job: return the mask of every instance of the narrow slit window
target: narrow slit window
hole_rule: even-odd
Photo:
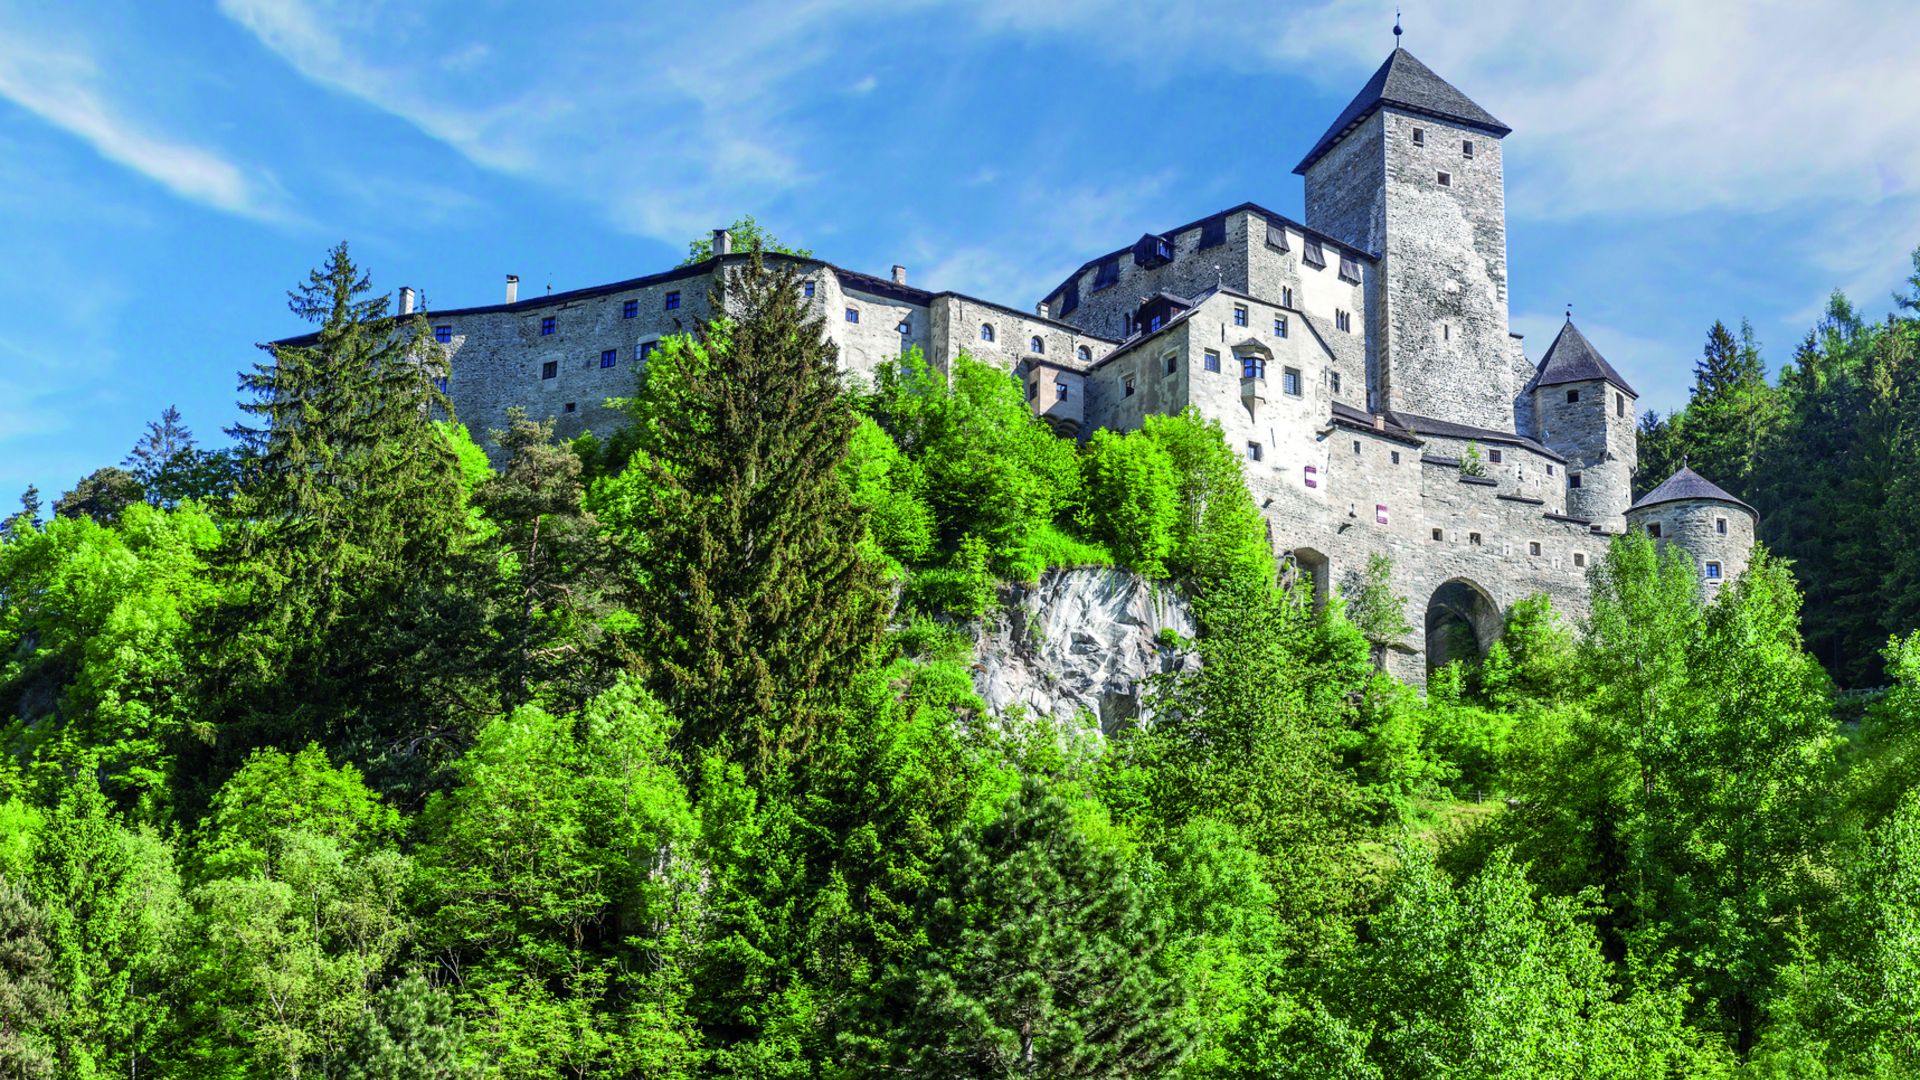
[[[1716,533],[1720,535],[1726,535],[1728,530],[1727,527],[1727,519],[1723,517],[1716,518]]]

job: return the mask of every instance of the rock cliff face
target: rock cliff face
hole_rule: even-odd
[[[999,713],[1019,704],[1031,714],[1067,722],[1083,709],[1098,719],[1102,733],[1110,733],[1138,717],[1146,678],[1182,662],[1160,639],[1166,629],[1188,637],[1195,633],[1191,612],[1185,598],[1165,584],[1157,588],[1137,575],[1118,569],[1049,570],[1034,587],[1012,586],[1003,589],[999,608],[988,612],[976,629],[975,687],[991,709]]]

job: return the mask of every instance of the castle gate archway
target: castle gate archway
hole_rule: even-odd
[[[1331,581],[1331,567],[1329,557],[1314,549],[1305,547],[1297,547],[1288,552],[1282,563],[1282,582],[1291,585],[1300,584],[1310,588],[1315,610],[1324,609],[1329,596]]]
[[[1437,587],[1427,605],[1424,627],[1428,670],[1441,667],[1454,660],[1472,663],[1482,658],[1502,631],[1504,619],[1501,609],[1484,588],[1468,579],[1454,578]]]

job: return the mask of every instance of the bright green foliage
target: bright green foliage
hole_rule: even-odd
[[[0,1075],[23,1080],[54,1076],[55,1056],[48,1028],[63,1018],[65,1003],[55,984],[50,955],[44,939],[45,918],[22,887],[0,875]]]
[[[179,964],[178,950],[185,913],[171,846],[150,832],[130,830],[117,821],[99,790],[84,778],[73,786],[35,838],[34,865],[26,886],[42,916],[41,931],[49,953],[49,968],[66,1008],[45,1027],[62,1076],[135,1075],[149,1071],[169,1021]]]
[[[990,551],[986,540],[970,533],[960,537],[948,566],[924,570],[915,574],[909,586],[909,596],[919,608],[945,611],[969,617],[979,617],[995,600],[998,593],[998,578],[992,571]]]
[[[1461,475],[1471,477],[1487,477],[1487,471],[1485,460],[1480,450],[1475,442],[1469,440],[1460,462],[1459,469]]]
[[[872,539],[888,557],[902,564],[917,564],[926,559],[933,548],[935,523],[932,510],[922,495],[923,482],[919,468],[899,450],[890,437],[869,417],[861,417],[852,435],[845,467],[854,501],[867,510]]]
[[[127,508],[119,528],[106,528],[89,519],[62,518],[0,544],[0,715],[5,748],[30,785],[48,793],[75,771],[95,772],[115,798],[138,804],[149,818],[165,807],[169,760],[181,731],[197,719],[187,679],[192,653],[191,622],[214,596],[203,562],[219,538],[212,521],[191,507],[169,513],[136,504]]]
[[[467,1061],[465,1028],[454,1011],[450,996],[418,975],[411,975],[374,993],[370,1008],[359,1016],[345,1038],[339,1075],[347,1080],[451,1080],[479,1075]]]
[[[1192,1035],[1178,1022],[1185,1008],[1186,985],[1163,969],[1166,928],[1148,904],[1147,891],[1123,853],[1087,833],[1070,801],[1030,779],[994,823],[950,848],[928,902],[934,905],[926,951],[906,972],[912,1003],[892,1035],[904,1069],[912,1075],[932,1077],[1097,1077],[1164,1074],[1184,1058]]]
[[[842,470],[856,423],[851,403],[840,385],[835,347],[825,339],[823,322],[802,304],[797,274],[767,267],[757,256],[712,299],[724,316],[655,352],[632,407],[643,455],[626,472],[645,471],[651,508],[632,516],[649,524],[642,557],[640,611],[648,623],[655,686],[680,720],[688,747],[726,746],[760,765],[809,740],[821,709],[842,691],[876,644],[886,617],[881,567],[868,556],[866,514],[853,499]]]
[[[1556,615],[1546,594],[1540,593],[1520,600],[1509,608],[1502,637],[1494,643],[1482,663],[1478,679],[1482,698],[1496,707],[1511,707],[1525,701],[1550,702],[1559,700],[1572,691],[1575,673],[1575,642],[1571,630]]]
[[[368,1004],[377,978],[412,935],[412,919],[403,901],[413,873],[410,860],[391,845],[401,826],[398,815],[371,792],[351,766],[334,767],[316,746],[292,755],[260,750],[221,787],[198,831],[190,897],[195,909],[193,969],[184,981],[193,1036],[183,1052],[196,1075],[241,1071],[297,1076],[336,1067],[344,1061],[345,1041]]]
[[[1315,1075],[1356,1036],[1365,1041],[1367,1064],[1333,1074],[1358,1077],[1493,1078],[1497,1077],[1690,1078],[1726,1075],[1728,1061],[1683,1026],[1680,995],[1649,989],[1622,996],[1585,920],[1588,901],[1535,897],[1520,867],[1498,854],[1469,883],[1456,887],[1434,868],[1430,858],[1416,848],[1404,850],[1384,908],[1370,920],[1368,939],[1336,970],[1318,1040],[1333,1044],[1308,1057],[1298,1075]]]
[[[1192,579],[1196,590],[1203,591],[1216,581],[1241,578],[1262,583],[1273,582],[1275,570],[1264,520],[1247,490],[1240,457],[1226,443],[1218,421],[1205,420],[1192,408],[1176,416],[1147,416],[1141,434],[1166,451],[1178,480],[1176,513],[1173,520],[1170,565],[1176,573]]]
[[[1018,380],[999,369],[962,355],[954,361],[950,376],[931,367],[917,349],[878,368],[869,410],[898,446],[921,469],[923,490],[934,512],[940,542],[949,549],[969,532],[986,542],[995,570],[1007,568],[1033,533],[1071,513],[1081,502],[1080,470],[1073,442],[1061,439],[1028,408]]]
[[[742,215],[729,228],[732,247],[737,252],[760,251],[809,258],[812,254],[810,250],[785,245],[758,223],[752,215]],[[714,255],[712,238],[709,234],[691,241],[688,246],[688,255],[680,265],[687,266],[707,260]]]
[[[1148,577],[1161,578],[1168,575],[1168,562],[1174,553],[1175,533],[1181,514],[1180,485],[1172,457],[1160,443],[1142,434],[1123,435],[1104,429],[1097,431],[1088,444],[1084,460],[1087,494],[1086,516],[1093,522],[1093,534],[1108,545],[1123,564]]]
[[[1370,553],[1364,571],[1349,571],[1341,586],[1348,618],[1370,645],[1375,666],[1384,671],[1388,651],[1414,631],[1404,616],[1408,599],[1393,592],[1391,559],[1384,554]]]
[[[684,1013],[686,961],[698,868],[691,860],[695,826],[672,751],[673,722],[656,701],[628,680],[597,698],[577,717],[556,717],[530,705],[487,725],[458,765],[453,789],[432,799],[422,821],[428,839],[418,855],[427,916],[420,931],[427,950],[461,975],[460,1011],[467,1017],[467,1037],[506,1075],[637,1071],[659,1076],[685,1064],[695,1051]]]

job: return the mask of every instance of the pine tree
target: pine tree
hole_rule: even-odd
[[[1030,778],[993,824],[953,845],[942,867],[926,953],[907,975],[913,999],[893,1037],[901,1052],[900,1072],[915,1077],[1037,1077],[1063,1078],[1168,1075],[1190,1051],[1190,1035],[1181,1022],[1188,987],[1164,963],[1165,927],[1146,902],[1146,891],[1118,851],[1087,836],[1066,799]]]
[[[750,759],[765,762],[783,745],[805,743],[813,718],[868,658],[888,614],[878,567],[865,555],[866,516],[851,496],[841,469],[856,420],[821,319],[801,303],[798,277],[791,269],[771,270],[757,254],[746,268],[714,291],[713,310],[725,313],[655,353],[634,409],[656,509],[643,560],[643,612],[651,626],[658,687],[682,722],[685,742],[698,747],[726,742]]]
[[[143,499],[145,493],[134,475],[122,469],[109,466],[98,469],[84,478],[69,492],[56,501],[53,508],[56,517],[87,517],[107,527],[117,523],[126,507]]]
[[[182,422],[177,406],[169,405],[157,420],[148,422],[146,431],[122,462],[144,489],[163,487],[162,478],[185,455],[191,454],[196,446],[192,433]]]
[[[1686,411],[1683,444],[1690,465],[1737,495],[1748,496],[1752,491],[1751,479],[1759,456],[1767,444],[1775,422],[1777,393],[1766,382],[1764,365],[1750,325],[1742,322],[1738,339],[1723,323],[1716,321],[1709,331],[1701,362],[1696,364],[1696,383]]]
[[[54,1076],[55,1055],[47,1024],[63,1015],[65,1003],[55,984],[48,947],[44,941],[45,918],[21,886],[0,876],[0,1075],[27,1080]]]

